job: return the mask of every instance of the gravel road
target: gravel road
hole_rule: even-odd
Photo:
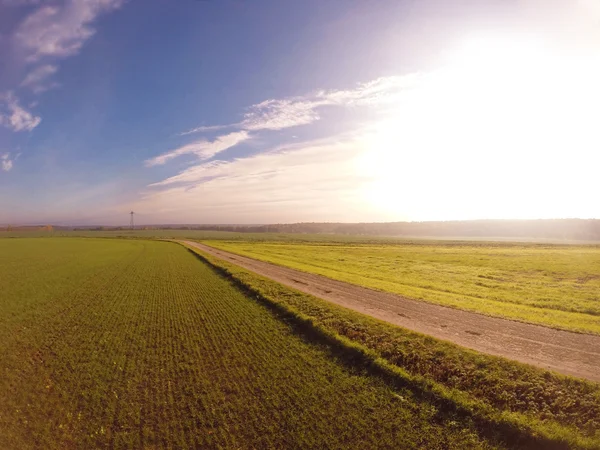
[[[569,375],[600,382],[600,336],[563,331],[536,325],[492,317],[418,301],[393,294],[374,290],[238,255],[192,241],[178,241],[187,245],[271,279],[284,285],[390,323],[485,353],[504,357]]]

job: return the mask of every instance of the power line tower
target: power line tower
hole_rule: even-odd
[[[133,230],[134,228],[134,213],[132,210],[130,213],[130,229]]]

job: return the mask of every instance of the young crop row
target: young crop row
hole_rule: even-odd
[[[17,239],[0,241],[0,272],[13,281],[0,280],[0,312],[0,448],[343,448],[502,448],[504,437],[495,432],[483,438],[471,418],[440,409],[436,403],[418,396],[410,389],[390,387],[362,366],[349,364],[327,345],[297,334],[293,325],[277,319],[267,308],[252,300],[180,246],[165,242],[70,239]]]
[[[409,373],[404,380],[413,379],[415,390],[422,390],[422,380],[431,380],[434,388],[443,398],[456,398],[458,403],[483,402],[483,416],[494,410],[515,423],[516,428],[527,422],[531,428],[530,432],[551,435],[569,442],[571,446],[583,446],[600,447],[600,385],[554,374],[546,371],[500,358],[484,355],[376,320],[288,288],[239,267],[199,252],[210,263],[225,271],[226,275],[268,303],[329,335],[338,336],[342,341],[347,338],[350,348],[357,345],[374,358],[382,358],[384,366],[390,364]],[[466,400],[461,400],[461,393]]]
[[[564,246],[516,245],[448,244],[344,245],[270,242],[210,241],[209,245],[246,256],[343,281],[448,306],[570,330],[600,334],[600,246]]]

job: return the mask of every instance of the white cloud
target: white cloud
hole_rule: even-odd
[[[319,116],[316,110],[320,106],[327,104],[322,101],[317,101],[300,98],[292,98],[290,99],[270,99],[255,105],[251,106],[249,111],[245,114],[244,119],[241,124],[242,128],[250,130],[279,130],[296,126],[305,125],[319,120]]]
[[[365,180],[355,172],[355,159],[363,149],[357,140],[338,136],[325,140],[299,144],[256,155],[227,162],[215,161],[190,167],[177,175],[152,185],[134,209],[151,212],[159,217],[173,213],[178,221],[235,223],[270,222],[297,220],[350,220],[360,202],[360,189]],[[361,209],[368,214],[368,205]]]
[[[362,143],[360,138],[366,130],[360,129],[352,132],[310,141],[283,145],[259,154],[227,161],[218,160],[200,164],[187,168],[176,175],[159,182],[149,185],[149,187],[160,187],[177,185],[189,188],[199,182],[225,177],[242,177],[249,176],[253,178],[271,175],[279,171],[292,167],[298,168],[319,163],[324,165],[344,162],[358,154]],[[331,172],[338,175],[343,173],[340,166],[340,170]]]
[[[3,103],[6,111],[4,114],[0,111],[0,124],[16,132],[23,131],[30,131],[37,127],[41,121],[40,117],[34,115],[25,109],[20,105],[18,99],[13,94],[9,93],[2,98],[0,98],[0,104]]]
[[[172,150],[146,161],[146,166],[150,167],[163,164],[172,159],[185,154],[195,154],[201,158],[206,159],[249,138],[249,132],[257,132],[263,130],[280,130],[303,125],[307,125],[320,120],[319,108],[326,106],[372,106],[395,102],[400,94],[416,83],[417,76],[413,75],[401,76],[383,77],[357,85],[354,89],[344,90],[321,91],[302,97],[292,97],[280,99],[270,99],[251,106],[240,123],[225,125],[202,126],[180,133],[183,135],[232,127],[240,128],[241,131],[231,133],[217,138],[213,141],[202,139]]]
[[[193,183],[201,181],[203,179],[218,176],[223,166],[226,166],[231,163],[224,161],[218,160],[200,164],[190,167],[176,175],[150,185],[150,187],[157,187],[166,186],[174,184],[178,184]]]
[[[77,54],[85,42],[94,35],[95,30],[91,25],[100,14],[119,8],[125,0],[68,0],[61,6],[54,5],[48,6],[41,6],[24,19],[14,35],[14,39],[17,44],[26,54],[25,59],[30,62],[35,62],[44,57],[64,58]]]
[[[182,136],[197,133],[199,132],[214,131],[220,130],[237,126],[240,124],[234,124],[232,125],[219,125],[205,126],[201,126],[179,133],[179,136]]]
[[[322,91],[317,94],[317,98],[322,99],[322,104],[333,105],[361,106],[372,105],[372,106],[394,102],[404,91],[418,84],[420,74],[408,74],[410,75],[382,77],[376,79],[368,82],[359,84],[356,88],[348,90],[342,90]]]
[[[39,93],[57,86],[57,83],[48,83],[46,79],[57,72],[58,66],[50,64],[45,64],[34,69],[25,77],[20,86],[29,87],[34,93]]]
[[[187,154],[193,154],[203,159],[207,159],[212,157],[217,154],[242,142],[249,139],[249,135],[247,131],[239,131],[218,137],[212,141],[202,139],[172,150],[146,161],[146,166],[150,167],[164,164],[168,161],[176,157]]]
[[[251,130],[278,130],[312,123],[320,119],[319,109],[326,106],[374,106],[392,102],[406,89],[414,85],[418,78],[416,74],[411,75],[383,77],[358,85],[354,89],[322,91],[307,96],[282,99],[270,99],[250,107],[249,111],[245,115],[240,127]]]
[[[10,159],[10,155],[9,153],[5,153],[1,155],[0,156],[0,161],[2,170],[7,172],[11,170],[13,166],[13,160]]]
[[[12,37],[15,54],[27,63],[36,63],[19,85],[39,94],[60,84],[47,80],[59,70],[57,65],[48,61],[65,58],[77,54],[86,41],[96,32],[91,25],[100,15],[119,8],[126,0],[65,0],[61,2],[49,2],[30,0],[0,0],[4,6],[14,6],[39,5],[17,27]],[[22,107],[15,96],[10,93],[0,97],[0,124],[15,131],[31,131],[41,122],[41,118],[31,113]]]
[[[330,106],[375,106],[392,102],[406,89],[412,87],[418,80],[418,74],[411,75],[383,77],[357,85],[354,89],[321,91],[303,96],[299,96],[280,99],[269,99],[249,107],[240,123],[225,125],[202,126],[187,131],[181,134],[189,134],[231,127],[236,127],[250,131],[267,130],[279,130],[303,125],[307,125],[320,120],[319,108]]]

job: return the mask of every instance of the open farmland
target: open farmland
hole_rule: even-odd
[[[430,242],[387,244],[346,244],[216,241],[209,241],[211,246],[246,256],[351,283],[442,305],[569,330],[600,334],[600,246],[567,246],[534,244]]]
[[[366,353],[373,367],[379,367],[402,383],[419,390],[425,383],[428,393],[448,400],[452,403],[477,410],[479,415],[487,415],[492,420],[499,413],[511,423],[527,423],[543,435],[547,433],[573,437],[571,444],[576,448],[575,439],[582,434],[591,438],[591,448],[600,448],[600,384],[563,376],[525,364],[472,351],[454,344],[384,322],[286,286],[256,273],[251,269],[244,268],[246,258],[237,256],[231,259],[211,248],[194,243],[184,243],[191,249],[252,296],[317,331],[331,340],[341,341],[344,347],[350,346]],[[546,443],[540,447],[547,448],[551,445]]]
[[[531,446],[531,440],[493,428],[483,419],[469,417],[407,386],[393,388],[359,364],[353,364],[329,346],[300,331],[261,304],[249,298],[182,247],[165,242],[77,239],[6,239],[0,245],[0,448],[200,448],[301,447],[324,448],[348,447],[363,448],[488,448],[508,446]]]

